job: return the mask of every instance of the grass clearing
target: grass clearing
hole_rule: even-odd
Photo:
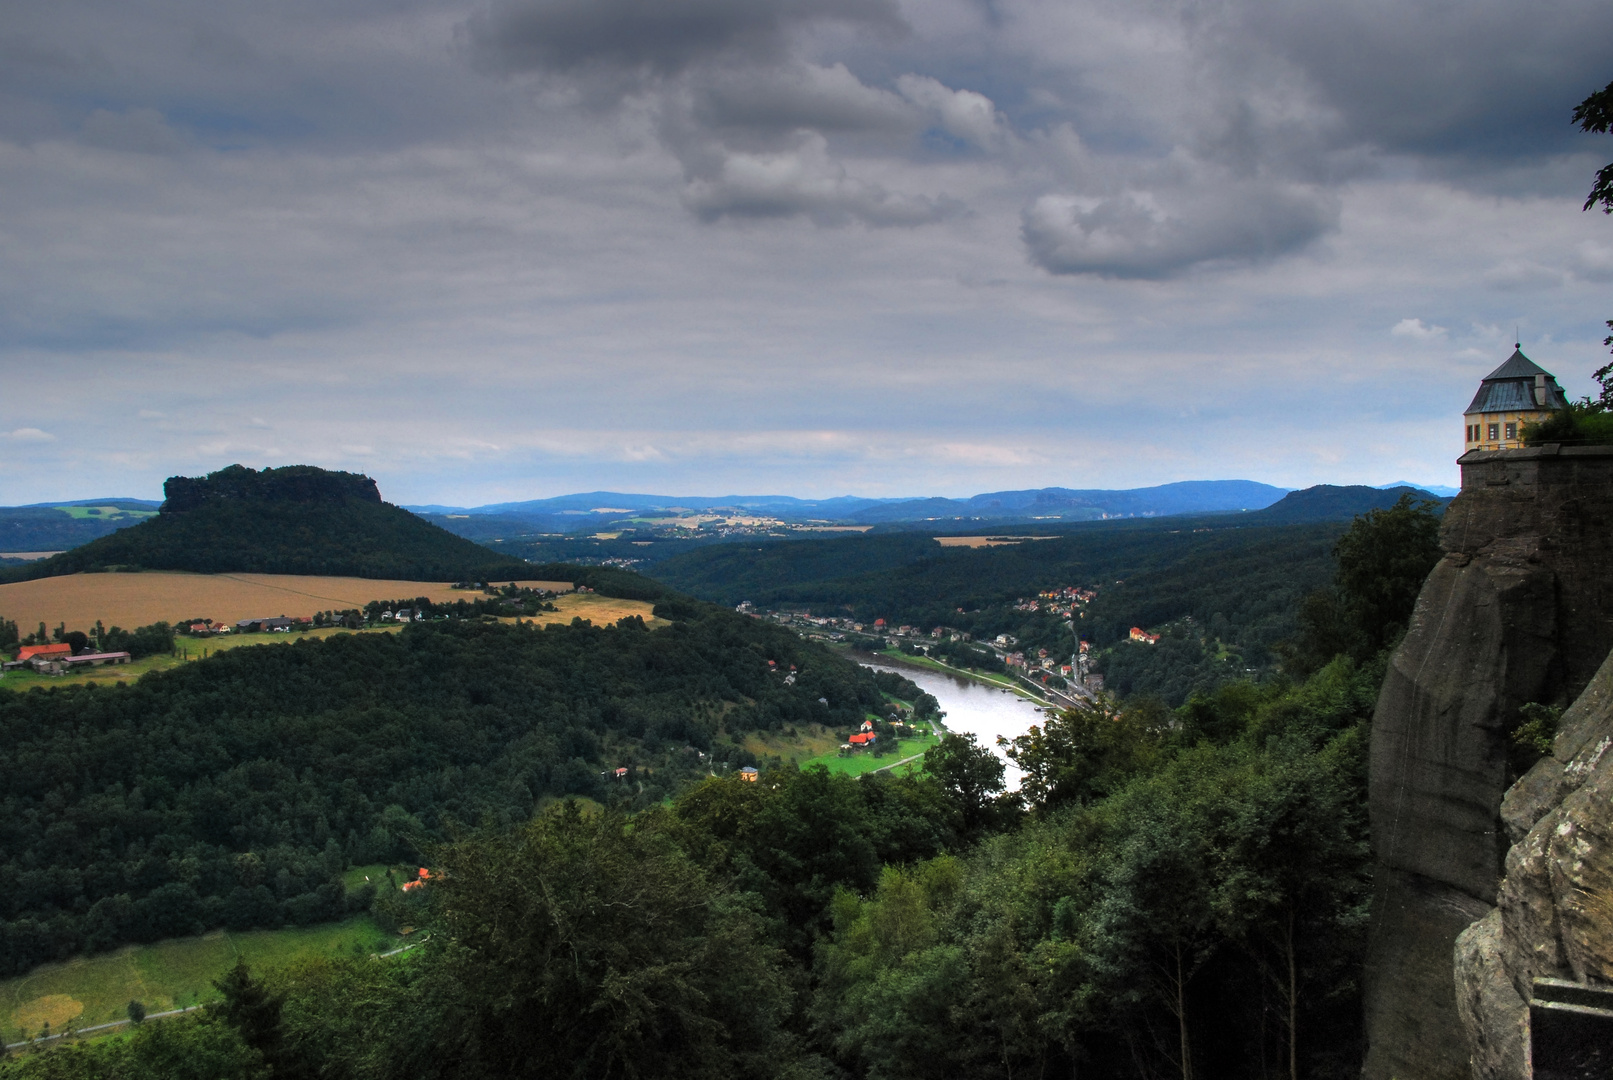
[[[76,574],[0,585],[0,613],[26,631],[42,622],[51,627],[65,623],[70,630],[89,630],[97,620],[129,629],[162,621],[203,618],[232,624],[243,619],[282,615],[309,619],[316,611],[362,608],[369,602],[425,597],[436,604],[480,596],[479,591],[455,590],[452,583],[342,577],[254,574],[199,574],[153,571],[137,573]],[[571,582],[520,581],[515,584],[569,593]]]
[[[554,622],[568,622],[575,617],[580,617],[598,626],[611,625],[623,617],[642,616],[647,627],[656,628],[670,625],[669,621],[653,616],[653,604],[646,601],[620,599],[602,596],[596,593],[568,593],[553,600],[557,613],[540,613],[529,620],[541,625]]]
[[[216,998],[211,983],[242,958],[255,967],[279,965],[307,955],[361,955],[395,948],[398,938],[381,930],[367,915],[342,922],[273,931],[213,932],[200,936],[124,948],[114,952],[41,967],[27,975],[0,982],[0,1031],[7,1043],[38,1035],[45,1021],[55,1032],[65,1025],[81,1027],[124,1019],[129,1001],[140,1000],[149,1012],[170,1011]]]
[[[780,731],[770,732],[752,732],[745,735],[741,744],[743,748],[760,758],[777,757],[785,761],[794,758],[799,762],[834,755],[842,741],[834,731],[820,724],[797,725],[793,736]]]
[[[895,752],[876,757],[864,751],[859,751],[844,757],[840,756],[838,750],[799,762],[802,768],[823,764],[831,773],[857,776],[889,767],[905,758],[920,754],[940,741],[939,736],[927,736],[899,739]],[[897,768],[902,773],[922,770],[922,759]]]
[[[66,513],[74,519],[130,519],[141,520],[156,516],[157,510],[121,509],[115,506],[103,505],[101,506],[57,506],[52,508]]]
[[[1029,541],[1056,539],[1052,536],[941,536],[932,538],[943,548],[955,547],[972,548],[990,547],[1017,544]]]

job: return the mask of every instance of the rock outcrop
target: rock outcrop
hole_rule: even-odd
[[[1528,1013],[1533,980],[1542,977],[1602,984],[1613,983],[1613,659],[1610,655],[1582,695],[1564,715],[1551,754],[1540,761],[1505,795],[1500,814],[1513,841],[1494,910],[1459,935],[1455,953],[1455,991],[1475,1080],[1527,1080],[1531,1076]]]
[[[1376,869],[1374,906],[1366,976],[1367,1080],[1461,1080],[1469,1075],[1470,1049],[1458,1016],[1451,957],[1457,936],[1493,909],[1509,843],[1500,821],[1501,800],[1510,782],[1507,749],[1523,703],[1567,703],[1579,696],[1613,646],[1613,447],[1545,448],[1468,454],[1462,458],[1463,490],[1446,511],[1441,540],[1445,555],[1426,581],[1405,639],[1391,661],[1373,720],[1370,801]],[[1476,954],[1504,949],[1504,941],[1480,932],[1467,941]],[[1509,1037],[1497,1027],[1492,1037],[1505,1044]]]

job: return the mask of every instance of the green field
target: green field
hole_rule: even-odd
[[[53,508],[68,514],[75,519],[106,518],[117,518],[139,520],[155,516],[158,511],[134,509],[125,510],[114,506],[58,506]]]
[[[325,627],[298,633],[248,633],[221,635],[209,638],[176,637],[176,653],[147,656],[127,664],[94,667],[72,674],[57,676],[42,675],[26,669],[9,672],[0,677],[0,689],[20,690],[133,680],[150,671],[167,669],[223,651],[250,645],[287,643],[306,638],[323,638],[339,633],[379,633],[396,632],[396,626],[378,626],[354,630],[337,627]]]
[[[43,1023],[49,1021],[53,1032],[125,1019],[128,1002],[139,999],[153,1013],[192,1005],[216,997],[211,984],[240,958],[255,966],[278,965],[308,954],[356,955],[386,951],[397,946],[398,938],[384,932],[366,915],[335,923],[276,931],[214,932],[197,937],[170,940],[147,946],[130,946],[110,953],[44,966],[27,975],[0,982],[0,1032],[10,1044],[39,1034]]]
[[[832,773],[859,775],[883,769],[903,759],[923,752],[940,741],[939,737],[930,735],[899,740],[896,752],[876,757],[865,751],[859,751],[843,757],[836,751],[798,762],[801,768],[822,764]],[[922,769],[922,761],[915,761],[899,767],[896,771],[905,773]]]

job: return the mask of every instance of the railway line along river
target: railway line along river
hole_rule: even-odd
[[[1010,739],[1025,733],[1031,725],[1041,722],[1042,712],[1034,703],[1014,693],[963,677],[901,662],[888,657],[852,650],[849,657],[869,668],[895,672],[909,679],[938,700],[944,715],[943,725],[950,732],[975,735],[978,743],[989,748],[1003,758],[1007,767],[1005,779],[1010,790],[1018,787],[1021,773],[1005,756],[995,742],[999,736]]]

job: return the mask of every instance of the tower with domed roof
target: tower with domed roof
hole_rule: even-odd
[[[1479,389],[1464,416],[1466,422],[1464,451],[1514,449],[1522,447],[1521,431],[1524,424],[1546,419],[1552,411],[1566,406],[1566,397],[1553,376],[1521,353],[1521,344],[1515,344],[1515,351],[1505,362],[1482,380]]]

